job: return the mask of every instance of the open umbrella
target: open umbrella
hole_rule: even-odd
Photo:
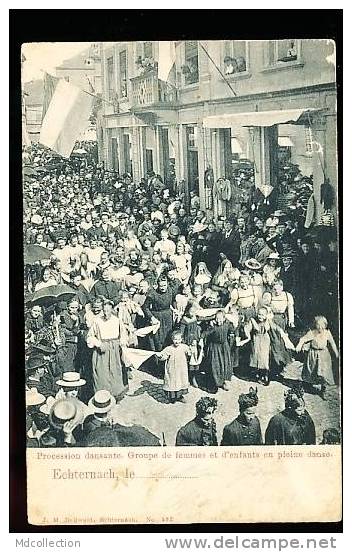
[[[107,426],[101,427],[91,431],[86,437],[84,443],[85,446],[96,447],[108,447],[117,446],[121,447],[150,446],[161,446],[158,438],[153,434],[143,427],[135,425],[130,427],[117,424],[111,427]]]
[[[41,289],[35,292],[26,298],[26,303],[30,303],[33,305],[38,305],[47,307],[51,305],[55,304],[61,301],[67,301],[71,298],[76,295],[76,292],[66,284],[57,284],[59,285],[50,286]]]
[[[26,245],[24,248],[24,264],[33,264],[38,261],[51,259],[52,252],[44,247],[37,245]]]

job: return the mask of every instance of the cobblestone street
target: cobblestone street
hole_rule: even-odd
[[[221,389],[214,396],[199,388],[190,387],[189,392],[186,396],[186,404],[181,403],[167,404],[163,388],[163,380],[141,370],[134,370],[128,394],[114,409],[112,414],[116,420],[122,423],[133,423],[143,425],[162,440],[164,435],[166,445],[174,446],[177,432],[179,428],[193,418],[195,414],[195,404],[199,398],[206,395],[214,397],[218,400],[218,409],[215,415],[218,432],[218,439],[220,443],[224,426],[234,419],[238,413],[238,407],[237,400],[240,393],[246,393],[253,383],[234,377],[231,382],[229,392]],[[317,395],[305,394],[306,408],[315,422],[317,438],[317,444],[321,443],[323,430],[327,428],[339,428],[339,389],[336,385],[328,389],[326,402]],[[284,391],[289,387],[273,380],[267,388],[258,384],[258,391],[259,403],[257,409],[257,414],[260,420],[264,438],[266,428],[270,418],[284,408]]]

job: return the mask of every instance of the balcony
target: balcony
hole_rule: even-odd
[[[171,85],[159,80],[157,76],[157,70],[152,70],[130,79],[132,87],[132,98],[131,107],[134,112],[148,112],[160,109],[171,109],[177,106],[177,89]]]

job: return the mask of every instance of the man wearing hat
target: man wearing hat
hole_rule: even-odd
[[[84,419],[84,413],[81,408],[80,401],[72,397],[57,400],[51,408],[49,415],[50,428],[48,433],[54,442],[47,446],[63,447],[74,446],[78,444],[82,436],[82,426]]]
[[[27,437],[26,444],[27,448],[37,448],[44,445],[41,444],[41,437],[49,428],[49,423],[46,416],[45,416],[39,412],[39,407],[45,403],[45,396],[38,392],[37,388],[34,387],[26,390],[26,433]]]
[[[64,372],[61,379],[57,380],[56,385],[60,388],[56,395],[56,399],[68,398],[72,398],[76,400],[79,407],[82,412],[84,419],[88,412],[88,408],[86,404],[81,401],[78,397],[83,386],[86,385],[86,380],[80,377],[80,374],[77,372]]]
[[[26,385],[28,389],[35,388],[43,395],[46,397],[55,395],[56,391],[55,380],[49,369],[48,362],[43,355],[38,352],[30,354],[26,362]]]
[[[111,425],[110,420],[108,418],[108,414],[112,408],[112,407],[116,405],[116,399],[111,395],[110,391],[104,390],[98,390],[94,395],[88,402],[88,409],[93,413],[88,415],[84,422],[83,429],[84,433],[88,433],[99,427]]]

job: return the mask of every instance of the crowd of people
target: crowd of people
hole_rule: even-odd
[[[218,445],[213,415],[217,408],[216,396],[219,390],[229,391],[231,379],[242,378],[254,385],[269,386],[271,380],[300,382],[285,394],[285,410],[271,419],[263,439],[260,423],[254,412],[258,403],[257,388],[239,396],[239,416],[224,429],[221,445],[263,444],[312,444],[316,442],[314,422],[305,409],[304,393],[316,393],[325,401],[329,386],[338,384],[339,376],[333,359],[338,357],[337,236],[331,228],[306,229],[305,210],[300,203],[280,211],[259,194],[247,194],[234,213],[213,219],[201,209],[198,195],[194,190],[188,198],[167,187],[160,176],[151,172],[139,182],[134,182],[132,176],[107,170],[86,150],[81,156],[63,160],[39,145],[34,144],[23,151],[23,185],[24,207],[26,379],[28,446],[90,446],[162,444],[157,437],[141,426],[125,427],[108,416],[116,402],[123,403],[137,367],[164,381],[165,405],[186,402],[191,385],[208,393],[196,405],[196,418],[177,432],[176,445]],[[326,428],[332,434],[338,439],[338,429]]]

